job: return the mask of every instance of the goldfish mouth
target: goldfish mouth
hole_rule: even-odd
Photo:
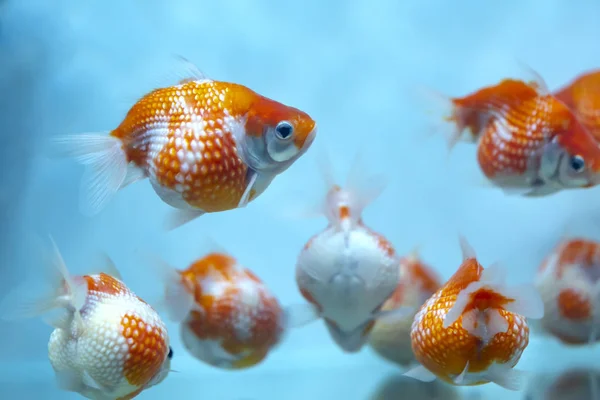
[[[301,152],[305,151],[311,146],[314,141],[316,137],[317,131],[317,126],[315,123],[315,125],[309,134],[308,134],[306,139],[301,149],[300,150]]]

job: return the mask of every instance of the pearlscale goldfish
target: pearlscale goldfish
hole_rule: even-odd
[[[179,271],[162,262],[158,271],[164,283],[164,305],[169,316],[174,321],[180,323],[180,332],[183,345],[192,356],[212,366],[225,369],[240,369],[252,367],[263,361],[274,348],[281,343],[289,328],[297,327],[314,320],[312,306],[295,305],[284,308],[269,289],[253,272],[239,264],[237,260],[223,251],[210,253],[194,262],[187,269]],[[304,318],[303,313],[308,318],[304,320],[295,318]]]
[[[574,112],[550,93],[544,81],[540,77],[529,82],[513,79],[505,79],[496,85],[483,88],[464,97],[456,98],[447,98],[439,94],[435,95],[444,103],[444,120],[452,124],[453,130],[449,138],[450,149],[460,140],[477,144],[477,158],[480,169],[487,179],[485,184],[480,182],[482,186],[500,187],[505,193],[531,197],[549,195],[565,189],[588,188],[600,184],[600,150],[594,138],[580,122]]]
[[[383,305],[382,310],[386,311],[395,309],[399,307],[410,307],[414,309],[414,313],[408,315],[403,319],[399,319],[394,323],[389,323],[385,320],[377,321],[369,338],[369,344],[379,355],[388,360],[404,366],[408,366],[415,361],[414,355],[411,346],[411,329],[414,316],[418,310],[441,286],[441,280],[432,267],[422,261],[417,250],[407,256],[400,259],[400,282],[393,294]]]
[[[9,320],[37,316],[56,311],[60,312],[54,316],[50,315],[45,320],[55,328],[48,343],[48,355],[59,385],[64,390],[78,393],[89,399],[100,400],[131,400],[144,390],[162,382],[168,375],[173,352],[169,345],[169,335],[165,325],[155,310],[131,291],[119,278],[118,272],[109,259],[104,272],[80,276],[70,275],[55,245],[52,264],[56,269],[48,292],[32,292],[32,284],[28,282],[7,295],[0,307],[3,318]]]
[[[323,164],[321,171],[325,175],[328,192],[320,210],[327,217],[329,224],[325,229],[311,238],[303,248],[298,258],[296,268],[296,281],[301,294],[317,308],[317,316],[323,319],[333,339],[346,352],[357,352],[364,346],[376,321],[383,318],[391,321],[408,316],[413,309],[401,308],[385,312],[380,310],[384,302],[392,295],[398,284],[400,277],[398,265],[399,260],[392,244],[381,234],[374,231],[363,222],[362,215],[363,209],[378,196],[383,187],[369,187],[364,184],[373,183],[377,186],[377,180],[364,181],[358,173],[359,168],[354,163],[354,173],[351,173],[345,188],[333,183],[329,166]]]
[[[119,126],[107,134],[97,133],[54,137],[52,143],[56,155],[74,157],[76,161],[86,166],[81,189],[81,211],[87,215],[94,215],[101,211],[121,188],[148,177],[154,190],[162,200],[176,209],[167,219],[167,228],[173,229],[205,213],[219,212],[243,207],[263,193],[275,177],[290,167],[311,145],[316,135],[316,122],[305,112],[267,98],[240,84],[217,81],[207,77],[189,62],[184,60],[191,72],[191,77],[185,77],[179,84],[154,90],[135,103]]]
[[[461,238],[463,262],[457,271],[420,309],[414,319],[411,332],[412,348],[416,359],[421,365],[409,370],[405,375],[424,381],[433,381],[436,377],[456,386],[477,385],[493,382],[507,389],[520,390],[523,384],[522,373],[514,368],[529,342],[529,326],[526,318],[542,318],[544,311],[543,302],[533,286],[526,284],[510,287],[505,284],[504,270],[497,265],[484,269],[477,260],[475,253],[465,239]]]
[[[597,141],[600,141],[600,70],[593,70],[580,75],[571,82],[555,92],[555,96],[573,110],[586,128],[593,135]]]
[[[545,314],[540,323],[542,329],[567,344],[582,345],[593,343],[600,340],[600,242],[581,238],[573,238],[562,241],[542,263],[536,276],[535,284],[542,297],[545,307]]]

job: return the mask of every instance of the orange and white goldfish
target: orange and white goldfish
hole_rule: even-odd
[[[209,365],[224,369],[240,369],[252,367],[263,361],[267,356],[282,340],[288,328],[296,327],[305,323],[294,319],[303,308],[291,306],[284,309],[271,291],[253,272],[239,264],[236,259],[224,252],[212,252],[194,262],[186,270],[177,270],[161,262],[159,272],[162,276],[164,284],[164,297],[163,304],[171,320],[180,323],[180,334],[183,345],[191,355]],[[308,322],[313,321],[312,306],[306,305]]]
[[[204,214],[224,211],[243,207],[263,193],[275,177],[290,167],[312,144],[317,132],[317,124],[307,113],[263,96],[240,84],[217,81],[207,77],[189,62],[185,61],[191,74],[176,85],[156,89],[142,97],[128,112],[121,124],[107,134],[99,133],[61,136],[51,139],[57,155],[73,157],[78,162],[86,166],[81,189],[81,211],[87,215],[94,215],[101,211],[120,189],[146,177],[162,200],[176,209],[167,219],[167,228],[173,229]]]
[[[382,310],[386,311],[395,309],[399,307],[410,307],[414,309],[413,313],[395,322],[389,322],[385,320],[377,321],[369,337],[369,344],[380,356],[388,360],[404,366],[408,366],[415,361],[411,345],[411,329],[413,320],[418,310],[441,286],[441,279],[431,266],[422,261],[416,250],[407,256],[400,259],[400,282],[393,294],[383,305]]]
[[[48,345],[48,355],[60,388],[67,391],[76,392],[89,399],[100,400],[114,399],[121,400],[133,399],[144,390],[160,383],[168,376],[173,353],[169,343],[169,335],[165,325],[156,311],[127,287],[119,278],[118,272],[110,260],[106,267],[107,273],[103,272],[80,276],[70,274],[58,250],[54,244],[52,263],[55,268],[48,292],[31,292],[32,285],[28,282],[7,295],[0,306],[2,318],[8,320],[39,316],[48,313],[58,311],[56,315],[44,319],[55,328],[50,337]]]
[[[513,79],[506,79],[493,86],[486,87],[460,98],[448,98],[436,94],[444,103],[444,119],[452,124],[453,130],[449,138],[450,149],[460,140],[477,144],[477,163],[486,178],[486,185],[500,188],[507,194],[523,195],[529,197],[549,195],[567,189],[592,187],[600,183],[600,150],[594,138],[581,123],[574,112],[550,93],[544,81],[539,77],[529,82]]]
[[[542,318],[544,311],[543,302],[533,285],[524,284],[510,287],[505,282],[505,271],[497,265],[484,269],[478,262],[474,251],[463,237],[460,238],[463,262],[457,271],[420,309],[414,319],[411,332],[412,348],[419,365],[404,374],[423,381],[433,381],[436,377],[453,385],[462,386],[480,385],[491,382],[510,390],[521,390],[523,373],[514,369],[529,342],[529,328],[527,318]]]
[[[578,76],[571,82],[555,92],[554,95],[575,112],[581,122],[594,137],[598,141],[600,141],[600,71],[599,69],[587,72]]]
[[[394,319],[406,317],[412,310],[401,308],[385,312],[381,310],[382,305],[393,293],[399,283],[400,275],[397,255],[392,244],[381,234],[374,231],[363,222],[362,215],[363,209],[378,196],[382,188],[373,187],[369,188],[364,183],[377,184],[376,180],[360,182],[356,163],[345,188],[334,183],[331,176],[325,176],[328,189],[325,202],[321,207],[321,212],[327,217],[329,224],[325,229],[311,238],[303,248],[298,258],[296,268],[296,281],[301,294],[311,303],[316,306],[317,317],[323,318],[331,336],[340,348],[346,352],[358,352],[364,345],[377,319],[384,318]],[[322,168],[323,173],[329,174],[331,171]]]
[[[600,340],[600,242],[582,238],[572,238],[561,241],[551,254],[543,260],[536,276],[535,284],[543,299],[545,308],[545,315],[540,321],[540,326],[542,330],[557,338],[563,343],[575,345],[591,344]]]

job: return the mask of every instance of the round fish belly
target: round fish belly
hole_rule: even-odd
[[[312,238],[301,252],[296,267],[296,278],[299,289],[305,298],[319,307],[325,318],[335,322],[341,329],[350,331],[365,323],[383,304],[393,293],[399,281],[398,261],[390,244],[379,235],[363,227],[356,228],[346,235],[343,231],[330,227]]]
[[[243,118],[234,114],[231,101],[227,94],[227,85],[217,82],[206,81],[202,82],[190,82],[180,85],[156,90],[139,101],[132,109],[124,122],[116,131],[115,135],[127,137],[129,159],[145,170],[157,194],[169,205],[182,209],[191,208],[209,212],[229,210],[237,207],[247,185],[247,166],[239,156],[234,132],[244,132]]]
[[[250,367],[262,361],[271,349],[278,343],[283,332],[283,312],[277,300],[255,276],[248,271],[243,271],[233,277],[231,281],[224,279],[211,281],[204,286],[200,297],[196,299],[197,307],[188,316],[181,326],[181,335],[185,348],[196,358],[210,365],[228,369],[236,369]]]
[[[455,298],[441,298],[440,293],[436,293],[421,308],[414,319],[411,334],[412,349],[418,362],[441,379],[454,385],[454,379],[460,375],[468,361],[469,365],[468,371],[463,380],[463,385],[476,385],[491,382],[482,375],[493,363],[504,364],[512,368],[516,365],[529,341],[529,328],[525,318],[519,315],[499,310],[502,317],[506,320],[508,327],[507,332],[497,333],[486,345],[482,340],[471,334],[462,327],[462,316],[447,328],[443,328],[443,320],[450,308],[454,304]]]
[[[598,307],[594,305],[589,295],[590,289],[585,281],[566,282],[552,275],[548,275],[537,279],[536,285],[544,303],[544,315],[540,322],[543,329],[554,336],[565,344],[576,345],[588,344],[592,333],[600,331],[600,313],[598,313]],[[597,336],[594,341],[600,340]]]
[[[122,294],[116,297],[99,293],[90,292],[88,302],[82,311],[82,319],[85,328],[81,336],[73,335],[73,330],[55,329],[50,337],[48,348],[50,361],[55,371],[59,374],[66,371],[75,376],[83,378],[85,372],[103,392],[117,398],[128,398],[146,388],[159,383],[166,377],[168,370],[163,370],[169,351],[169,339],[166,327],[156,312],[148,305],[140,300],[132,294]]]

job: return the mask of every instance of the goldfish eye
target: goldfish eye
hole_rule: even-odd
[[[580,172],[584,170],[585,168],[585,161],[581,156],[577,155],[570,157],[570,167],[576,172]]]
[[[169,349],[168,358],[171,359],[173,358],[173,351],[171,347],[169,345]]]
[[[293,127],[290,123],[286,121],[283,121],[278,123],[276,127],[276,134],[279,139],[284,140],[285,140],[292,136],[293,132]]]

